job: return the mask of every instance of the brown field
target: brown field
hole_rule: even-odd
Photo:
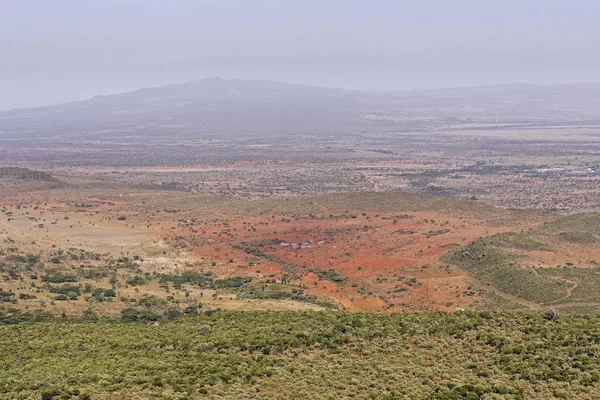
[[[341,309],[379,311],[400,311],[434,309],[450,310],[467,307],[483,294],[465,271],[438,261],[444,253],[482,237],[517,229],[526,229],[554,219],[556,215],[535,211],[507,211],[471,201],[460,201],[423,195],[382,193],[342,194],[246,199],[128,186],[108,178],[60,175],[60,184],[27,181],[16,184],[6,179],[0,205],[4,214],[0,222],[1,248],[6,259],[15,254],[34,254],[42,256],[36,279],[25,276],[2,283],[3,289],[36,296],[16,302],[19,308],[32,310],[41,307],[54,313],[79,314],[88,309],[102,315],[113,315],[127,305],[128,299],[154,295],[181,306],[201,302],[204,307],[235,309],[319,309],[323,301]],[[257,286],[268,282],[285,283],[283,290],[298,288],[302,293],[300,301],[275,299],[247,299],[234,290],[198,289],[189,284],[176,288],[163,285],[156,279],[135,287],[127,284],[127,279],[144,274],[180,274],[185,271],[208,272],[220,279],[242,277]],[[80,275],[76,284],[116,290],[116,298],[91,305],[85,295],[76,300],[54,301],[55,294],[45,290],[39,279],[49,271]],[[81,278],[81,270],[100,268],[111,260],[124,257],[139,260],[134,267],[112,270],[111,277]],[[95,260],[62,259],[54,264],[51,260],[58,250],[98,254]]]

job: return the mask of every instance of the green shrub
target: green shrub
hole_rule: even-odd
[[[61,273],[56,273],[52,274],[49,274],[41,278],[44,282],[57,283],[73,282],[77,282],[78,278],[74,275]]]
[[[51,400],[55,397],[60,396],[62,392],[60,390],[56,389],[47,389],[49,390],[44,390],[41,395],[42,400]]]

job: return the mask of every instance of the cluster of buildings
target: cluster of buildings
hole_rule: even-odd
[[[300,243],[292,243],[283,241],[279,243],[282,246],[295,248],[293,249],[307,249],[312,248],[313,242],[314,244],[313,240],[307,240],[307,241]],[[321,245],[325,243],[323,239],[316,244]]]

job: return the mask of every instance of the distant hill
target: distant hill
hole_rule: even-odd
[[[418,90],[409,92],[407,96],[399,97],[398,108],[409,108],[422,115],[430,115],[441,120],[445,119],[465,123],[536,125],[571,124],[597,124],[600,120],[597,111],[600,106],[600,84],[539,85],[523,84],[502,84],[498,85],[451,88],[432,90]]]
[[[297,132],[309,130],[323,131],[334,129],[336,124],[346,125],[359,122],[362,118],[357,100],[365,95],[350,91],[264,81],[226,80],[216,77],[186,83],[143,89],[128,93],[106,96],[98,96],[85,101],[68,103],[52,106],[10,111],[0,113],[0,130],[34,132],[44,129],[67,130],[129,130],[142,131],[148,134],[156,134],[156,130],[181,130],[212,133],[227,132]]]
[[[188,135],[254,133],[337,133],[391,130],[428,130],[443,126],[461,124],[509,124],[526,125],[600,123],[600,85],[587,84],[543,86],[517,84],[413,91],[401,93],[372,93],[266,81],[230,80],[214,77],[201,80],[107,96],[98,96],[88,100],[45,107],[0,112],[0,134],[13,132],[49,135],[64,133],[85,134],[91,132],[101,132],[107,134],[169,135],[174,133]]]

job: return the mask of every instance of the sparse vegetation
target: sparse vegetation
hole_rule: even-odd
[[[505,292],[527,300],[544,303],[560,299],[567,295],[567,290],[571,285],[567,282],[538,274],[534,269],[520,266],[518,256],[483,242],[474,243],[449,253],[444,257],[444,261],[452,263],[466,269],[473,274],[476,278]]]
[[[467,400],[600,399],[600,213],[599,182],[596,87],[566,87],[485,96],[455,95],[399,94],[373,93],[363,98],[358,92],[269,83],[241,83],[214,78],[188,88],[178,85],[34,110],[5,111],[0,119],[0,154],[3,165],[0,169],[0,399],[84,400],[95,399],[388,399]]]

